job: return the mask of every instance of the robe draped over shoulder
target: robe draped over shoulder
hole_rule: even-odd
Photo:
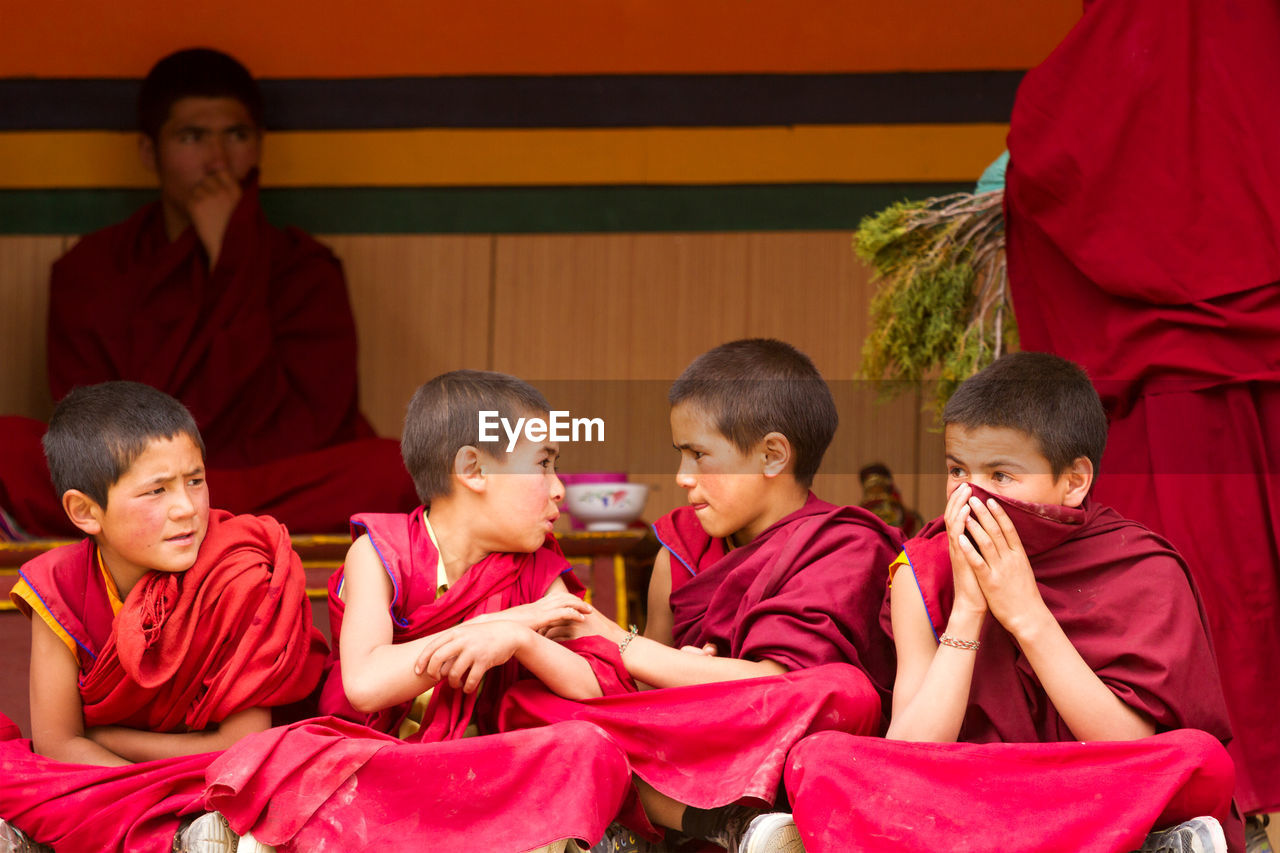
[[[350,520],[353,539],[367,533],[393,585],[393,599],[390,605],[394,643],[410,641],[457,625],[469,618],[536,601],[545,594],[555,579],[562,576],[570,590],[581,594],[581,588],[553,537],[548,536],[542,547],[530,554],[494,553],[469,568],[445,594],[437,598],[436,572],[439,553],[427,530],[422,506],[410,514],[360,514]],[[502,693],[520,677],[520,667],[513,661],[487,672],[481,690],[468,694],[445,683],[436,684],[420,730],[410,740],[438,741],[461,737],[473,718],[482,731],[493,731],[493,716]],[[381,732],[395,733],[409,712],[411,701],[372,713],[357,712],[346,699],[342,683],[339,641],[345,606],[340,594],[344,574],[340,568],[329,581],[330,622],[333,647],[320,700],[321,711],[368,725]]]

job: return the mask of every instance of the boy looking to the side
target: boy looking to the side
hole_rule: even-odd
[[[900,548],[901,536],[864,509],[830,506],[808,490],[839,420],[830,390],[810,360],[788,343],[753,338],[724,344],[698,357],[674,383],[669,394],[673,443],[682,457],[676,479],[691,502],[653,525],[664,548],[655,562],[645,636],[636,636],[592,611],[586,624],[572,623],[565,632],[595,631],[614,642],[615,665],[625,680],[660,689],[627,693],[625,683],[602,699],[575,704],[522,684],[509,694],[503,709],[503,727],[539,725],[559,719],[584,719],[600,726],[628,750],[645,815],[625,814],[619,819],[648,839],[660,837],[656,825],[750,853],[788,849],[795,834],[780,818],[743,805],[770,805],[776,798],[787,748],[809,732],[831,728],[868,733],[878,731],[893,670],[891,644],[877,622],[882,593],[874,573]],[[615,829],[597,849],[622,852],[655,849],[632,833]]]
[[[887,742],[820,734],[793,750],[788,773],[797,820],[810,853],[870,843],[906,844],[926,849],[1087,850],[1146,850],[1225,850],[1224,834],[1211,814],[1237,834],[1239,821],[1229,819],[1233,773],[1222,744],[1230,734],[1202,609],[1184,563],[1163,539],[1088,498],[1106,440],[1107,423],[1100,401],[1083,369],[1054,355],[1026,352],[1007,355],[960,386],[944,410],[949,497],[945,513],[909,542],[891,570],[890,617],[899,660]],[[1188,820],[1168,832],[1145,838],[1152,829]],[[864,795],[874,778],[876,795]]]
[[[508,687],[529,673],[563,695],[583,699],[602,693],[593,662],[543,635],[548,628],[582,619],[589,606],[569,590],[580,588],[551,533],[564,492],[555,470],[558,444],[522,436],[513,448],[480,440],[480,414],[493,411],[506,420],[547,416],[550,406],[541,393],[515,376],[463,369],[438,376],[418,389],[408,406],[401,451],[424,504],[411,514],[365,514],[352,517],[353,542],[344,565],[329,581],[331,622],[335,651],[320,699],[321,711],[356,721],[392,738],[321,721],[248,739],[209,772],[213,803],[237,829],[250,829],[261,840],[296,848],[465,849],[482,839],[487,850],[559,849],[568,838],[597,839],[621,805],[629,784],[625,756],[597,727],[573,722],[534,731],[494,735],[497,704]],[[320,751],[343,758],[317,764],[311,758]],[[418,780],[414,796],[405,796],[405,779]]]
[[[74,390],[55,409],[44,443],[51,474],[68,518],[87,536],[82,542],[54,549],[24,565],[11,597],[32,622],[30,685],[33,754],[20,742],[4,742],[0,811],[39,841],[71,849],[114,849],[116,845],[170,844],[180,811],[198,809],[202,771],[212,753],[271,725],[272,708],[304,699],[318,683],[326,646],[311,622],[302,569],[285,529],[272,519],[210,511],[201,437],[189,412],[170,396],[139,383],[116,381]],[[204,843],[235,843],[220,817],[208,814],[182,833],[181,849],[201,850]],[[165,793],[142,796],[160,784]]]

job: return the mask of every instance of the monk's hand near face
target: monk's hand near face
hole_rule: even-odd
[[[509,608],[499,612],[483,614],[468,620],[468,624],[480,624],[496,621],[511,621],[523,625],[543,635],[550,636],[550,631],[583,622],[592,610],[591,605],[569,592],[553,592],[536,601]]]
[[[980,551],[980,564],[974,566],[974,572],[993,616],[1016,638],[1021,639],[1026,628],[1048,617],[1052,619],[1040,593],[1033,571],[1012,521],[994,499],[984,503],[975,497],[969,497],[967,504],[970,512],[965,526]]]
[[[187,212],[194,228],[209,257],[209,266],[212,270],[216,265],[231,216],[242,195],[242,188],[231,172],[225,168],[219,168],[207,175],[192,190]]]
[[[968,502],[972,494],[971,487],[962,483],[950,495],[944,512],[950,560],[953,572],[955,595],[953,610],[969,615],[983,616],[988,608],[987,599],[975,572],[985,566],[984,559],[965,535],[966,526],[971,518],[971,509]]]
[[[478,689],[484,675],[489,669],[504,664],[514,656],[524,643],[536,635],[526,627],[511,621],[494,621],[478,624],[472,621],[433,635],[420,651],[415,666],[415,673],[437,681],[446,681],[452,686],[470,694]]]

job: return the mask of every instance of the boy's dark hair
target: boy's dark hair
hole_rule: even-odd
[[[672,406],[689,402],[714,420],[718,430],[745,454],[767,434],[776,431],[788,438],[795,456],[794,476],[801,486],[810,487],[839,423],[832,392],[808,356],[783,341],[758,338],[738,340],[721,345],[697,357],[672,385],[667,398]]]
[[[127,471],[152,442],[187,435],[199,447],[203,459],[205,447],[197,426],[189,411],[176,399],[147,385],[129,381],[112,381],[73,389],[56,406],[42,442],[54,487],[60,497],[70,489],[81,491],[105,509],[109,490]]]
[[[186,97],[229,97],[241,101],[258,129],[264,127],[264,105],[259,86],[247,69],[238,61],[225,53],[207,48],[190,48],[172,53],[156,63],[142,82],[137,101],[137,122],[139,131],[155,141],[175,102]]]
[[[457,450],[466,446],[472,446],[495,457],[505,448],[505,435],[497,442],[480,442],[479,412],[496,411],[499,417],[514,422],[515,418],[547,414],[551,407],[541,392],[523,380],[499,372],[472,370],[456,370],[436,377],[418,388],[408,405],[401,442],[401,453],[420,500],[428,505],[433,498],[447,496],[452,492],[451,474]]]
[[[1017,429],[1036,439],[1055,476],[1061,476],[1079,456],[1092,461],[1096,477],[1107,439],[1108,423],[1101,401],[1086,372],[1078,364],[1053,354],[1038,352],[1019,352],[1006,354],[960,385],[944,407],[943,422],[969,428],[998,427]]]

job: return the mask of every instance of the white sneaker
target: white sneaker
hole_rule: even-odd
[[[1218,821],[1209,815],[1192,819],[1171,828],[1149,834],[1139,853],[1228,853],[1224,833]]]
[[[175,837],[173,848],[176,853],[236,853],[239,838],[229,827],[225,818],[220,813],[213,812],[200,815],[180,830]]]
[[[798,830],[791,814],[780,812],[770,812],[758,815],[750,822],[737,847],[737,853],[804,853],[804,848]]]

